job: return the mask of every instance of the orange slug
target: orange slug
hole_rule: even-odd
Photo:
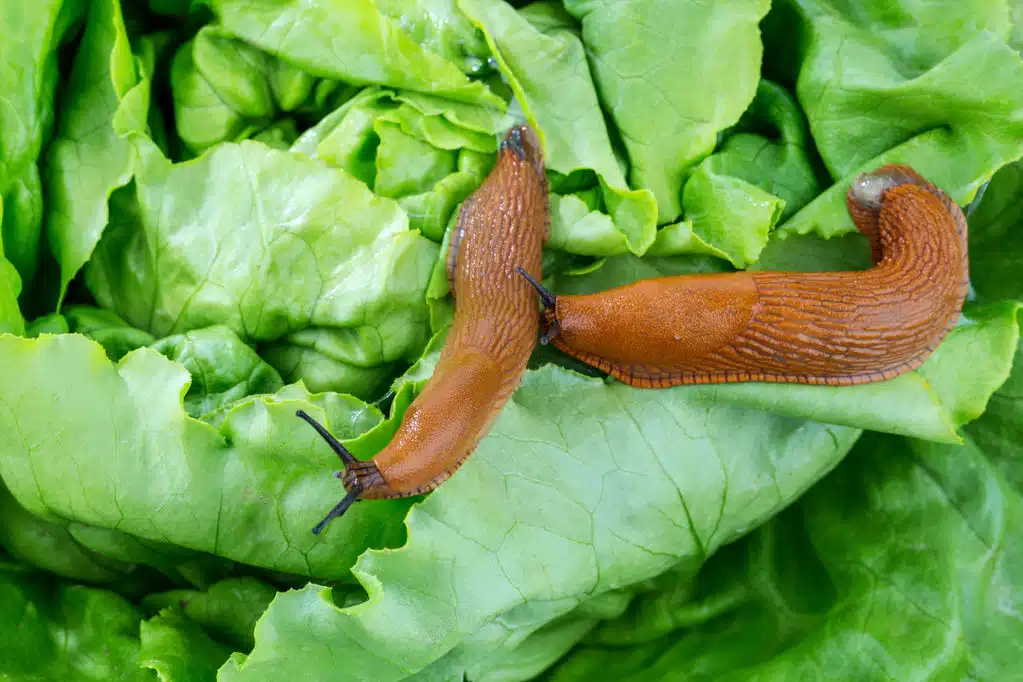
[[[342,515],[356,500],[406,497],[428,492],[447,480],[473,452],[520,382],[536,340],[539,326],[534,292],[516,273],[516,269],[539,276],[542,268],[541,251],[549,233],[548,190],[542,146],[535,133],[526,125],[512,128],[500,145],[497,164],[483,184],[464,202],[453,232],[447,259],[448,276],[455,299],[454,319],[433,375],[405,412],[394,439],[371,460],[357,460],[319,423],[300,409],[297,415],[313,426],[342,460],[344,468],[335,475],[341,479],[347,494],[312,531],[318,534],[329,521]]]
[[[921,365],[956,321],[968,290],[967,225],[961,209],[943,192],[906,166],[887,165],[872,173],[860,175],[847,193],[846,204],[856,226],[870,241],[874,266],[862,271],[806,273],[778,272],[747,272],[655,278],[590,295],[556,296],[523,271],[543,302],[541,343],[553,342],[557,348],[635,387],[656,388],[687,384],[754,381],[836,385],[850,385],[888,379]]]

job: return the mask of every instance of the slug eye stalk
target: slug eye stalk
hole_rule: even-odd
[[[356,458],[320,423],[310,416],[304,410],[298,409],[296,415],[311,425],[317,432],[328,444],[341,460],[345,468],[352,468],[357,462]]]
[[[554,308],[556,304],[556,296],[548,290],[533,277],[521,267],[516,267],[516,271],[526,279],[526,280],[537,292],[541,301],[546,309]]]
[[[545,309],[541,315],[541,322],[543,330],[540,339],[541,345],[547,345],[560,331],[560,324],[557,318],[556,306],[557,302],[557,297],[521,267],[516,267],[516,271],[525,278],[528,283],[535,289]]]
[[[319,534],[330,521],[341,516],[358,500],[364,489],[362,485],[353,479],[357,470],[359,461],[321,424],[300,408],[295,414],[312,426],[338,456],[341,460],[345,471],[335,473],[336,477],[342,479],[347,491],[346,495],[338,504],[333,507],[323,520],[312,529],[313,534]]]

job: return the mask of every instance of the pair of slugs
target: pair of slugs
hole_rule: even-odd
[[[501,142],[497,165],[483,184],[463,204],[450,243],[446,267],[455,302],[454,318],[435,371],[405,413],[395,437],[371,460],[357,460],[318,422],[301,410],[297,414],[315,428],[342,460],[345,496],[313,530],[316,534],[358,500],[406,497],[428,492],[447,480],[475,449],[519,383],[538,338],[630,385],[647,388],[685,384],[752,381],[847,385],[889,379],[920,365],[949,331],[961,311],[968,289],[967,228],[963,212],[947,195],[907,166],[888,165],[858,178],[847,193],[847,207],[856,226],[870,241],[874,267],[861,271],[808,273],[746,272],[656,278],[589,295],[557,296],[541,286],[541,250],[549,235],[548,189],[542,145],[529,126],[516,126]],[[536,295],[544,306],[538,317]]]

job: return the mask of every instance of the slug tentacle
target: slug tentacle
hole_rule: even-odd
[[[383,480],[374,462],[357,459],[319,422],[299,408],[295,414],[311,425],[342,461],[343,469],[335,472],[334,476],[341,480],[346,490],[346,495],[312,531],[317,535],[329,521],[344,514],[351,505],[359,499],[365,489],[372,486],[382,486]]]
[[[358,460],[321,424],[309,415],[304,410],[298,409],[296,415],[311,425],[317,432],[328,444],[341,460],[346,469],[355,466]]]
[[[541,301],[546,308],[554,308],[556,305],[556,296],[548,290],[536,279],[522,268],[517,266],[515,270],[529,282],[537,292]]]
[[[340,502],[336,505],[330,511],[312,530],[312,534],[319,534],[332,519],[342,516],[348,509],[353,504],[357,501],[362,493],[362,487],[357,485],[352,488]]]
[[[548,345],[554,337],[556,337],[560,328],[557,317],[557,297],[547,289],[535,278],[520,267],[515,268],[536,291],[545,309],[540,314],[540,321],[542,332],[540,338],[541,345]]]

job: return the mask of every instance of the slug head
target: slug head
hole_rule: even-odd
[[[341,459],[344,469],[335,472],[335,477],[342,481],[346,494],[321,522],[312,529],[313,534],[319,534],[330,521],[343,515],[351,505],[365,496],[379,496],[374,494],[378,489],[387,487],[375,463],[356,459],[324,426],[300,409],[295,414],[311,425]]]
[[[887,192],[895,187],[906,184],[914,184],[929,188],[929,183],[908,166],[896,164],[888,164],[870,173],[860,173],[849,189],[849,197],[862,207],[875,211],[879,210]]]
[[[522,124],[511,128],[500,145],[500,154],[513,153],[520,160],[531,166],[542,179],[546,187],[546,178],[545,161],[543,147],[538,135],[530,126]]]
[[[528,283],[535,289],[544,307],[540,314],[540,320],[541,332],[540,343],[545,346],[560,333],[560,323],[557,316],[557,297],[547,289],[521,267],[517,267],[516,271],[525,278]]]

